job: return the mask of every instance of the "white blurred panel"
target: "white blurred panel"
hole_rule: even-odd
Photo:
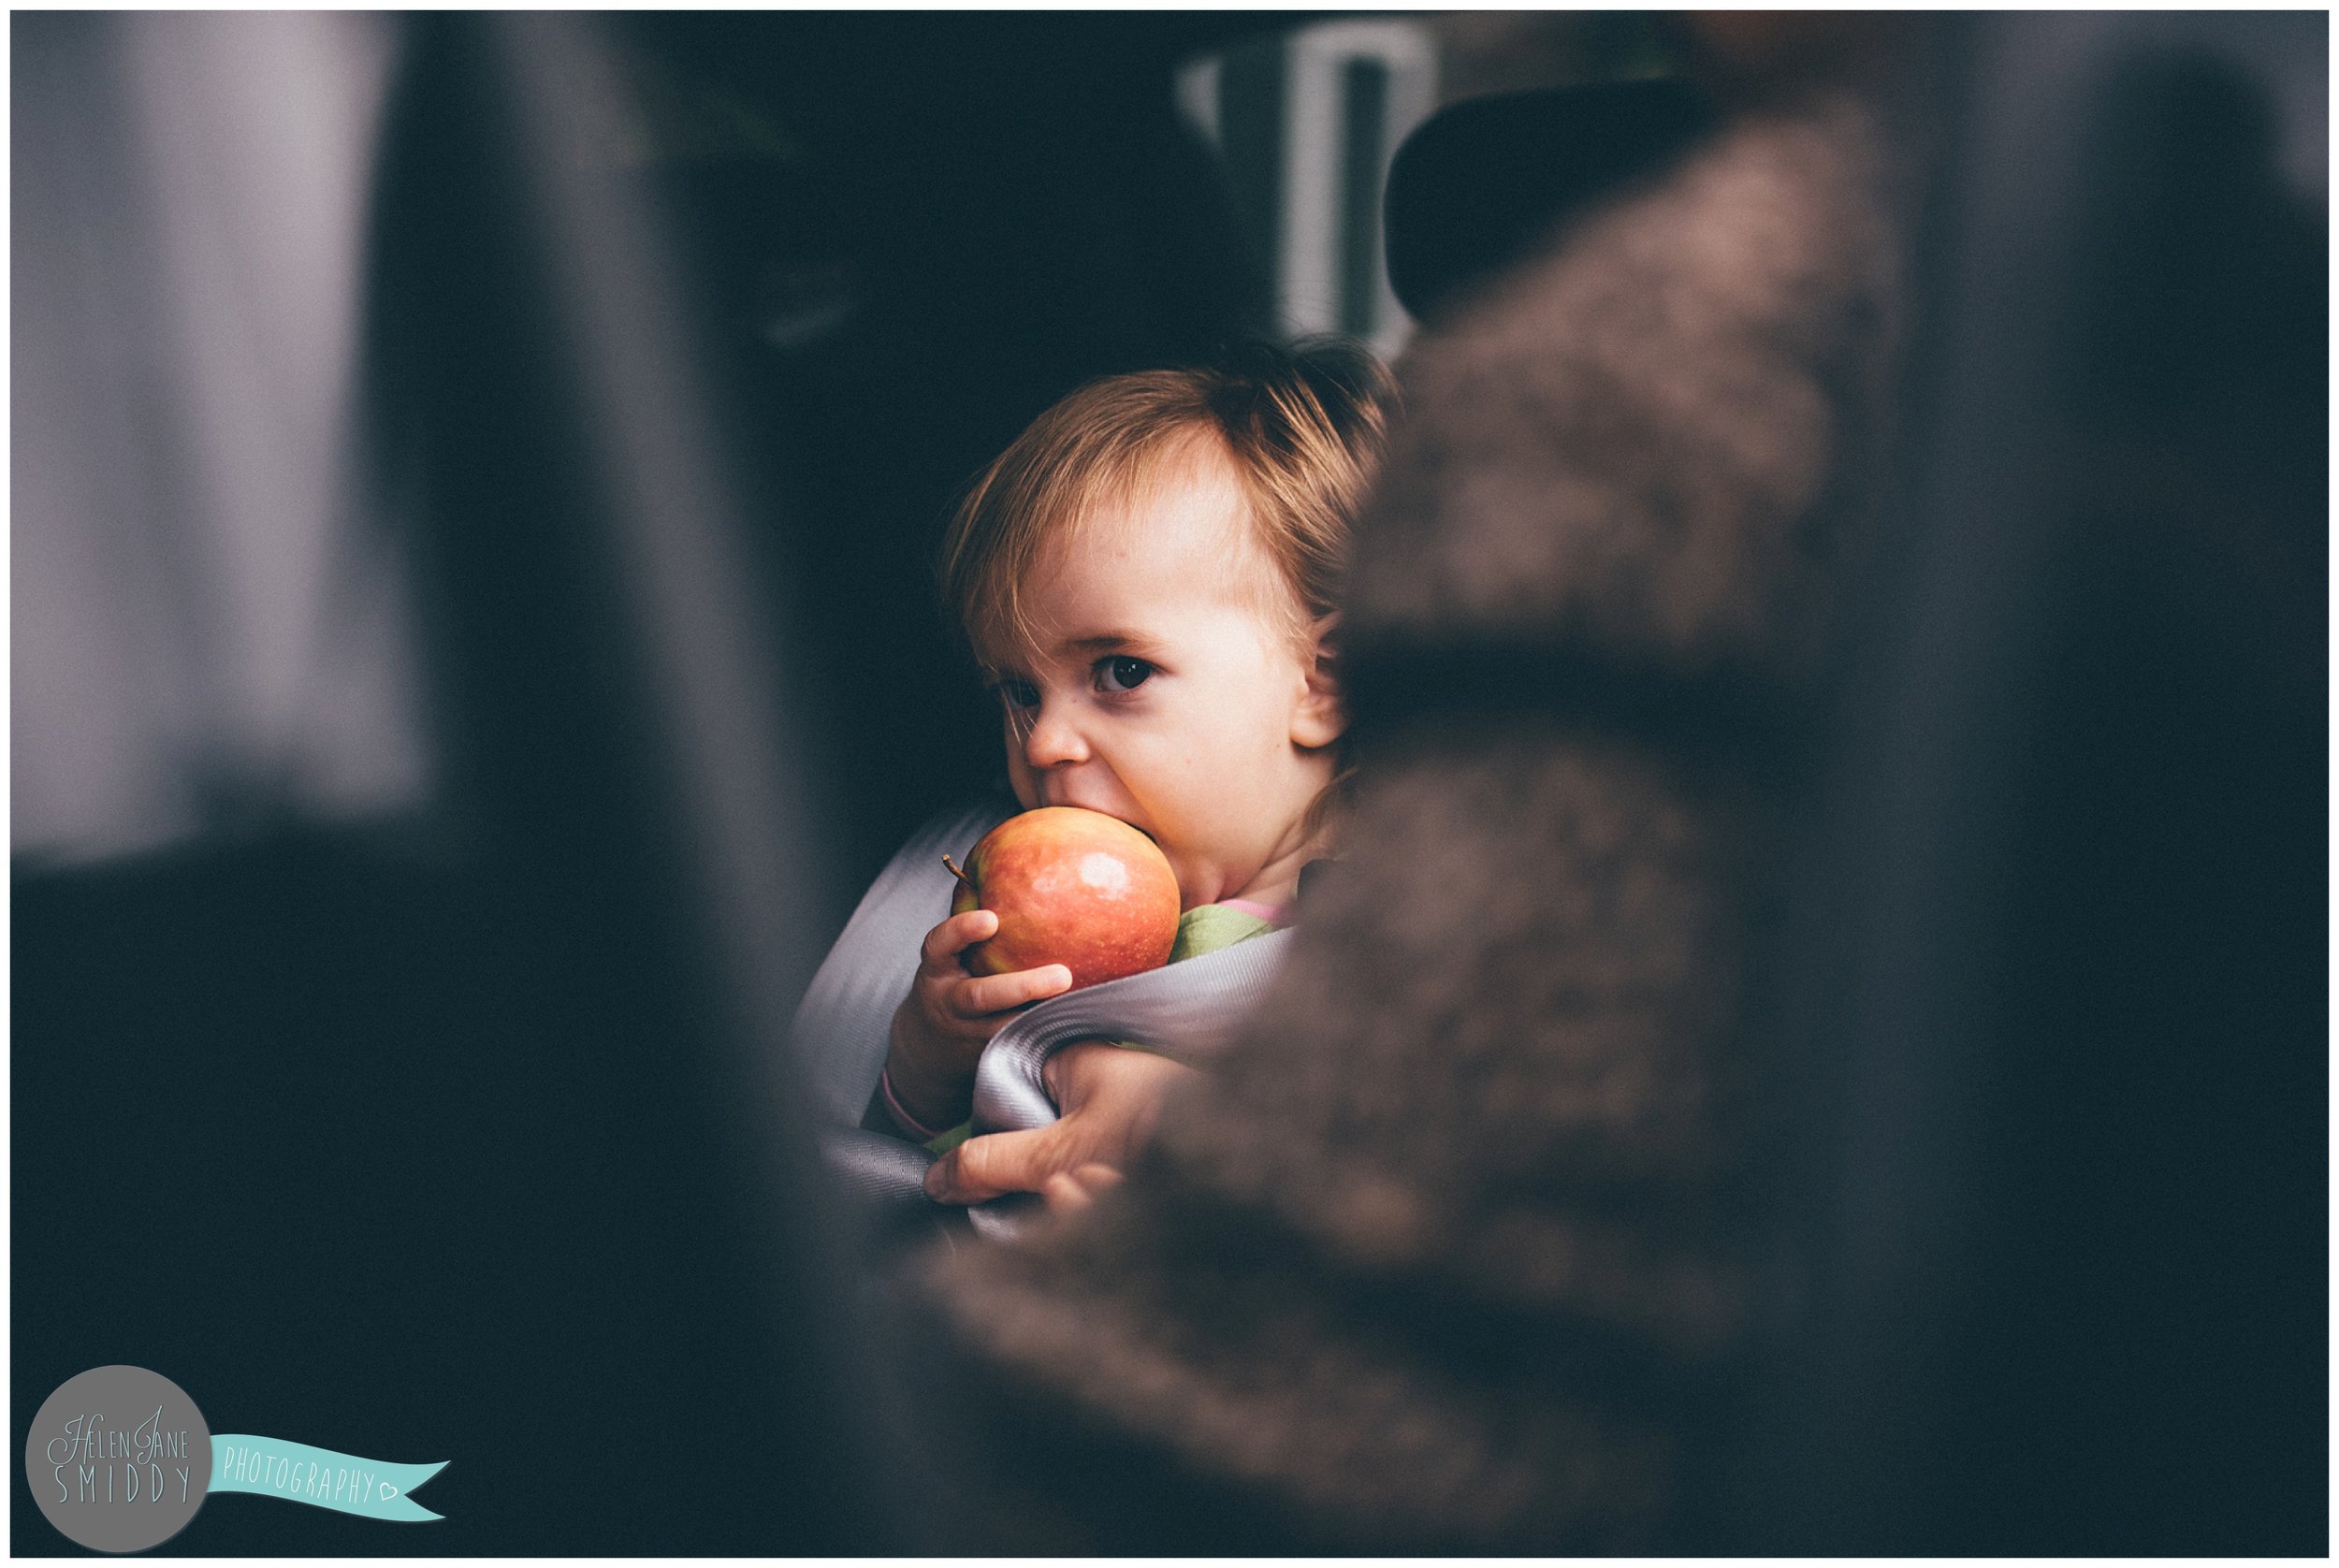
[[[402,579],[357,480],[356,427],[364,236],[375,149],[395,51],[395,22],[365,14],[149,14],[14,19],[12,844],[18,858],[84,860],[154,846],[255,811],[333,819],[414,805],[426,785]]]
[[[1352,62],[1369,62],[1386,70],[1387,88],[1376,167],[1371,171],[1376,209],[1390,162],[1402,140],[1436,108],[1436,54],[1428,29],[1414,22],[1365,20],[1324,22],[1292,35],[1287,89],[1280,269],[1281,301],[1286,331],[1294,336],[1342,329],[1342,253],[1351,217],[1344,212],[1343,189],[1348,177],[1343,119],[1348,109],[1344,69]],[[1412,323],[1389,287],[1376,229],[1372,247],[1376,287],[1371,346],[1385,356],[1394,356],[1410,333]]]

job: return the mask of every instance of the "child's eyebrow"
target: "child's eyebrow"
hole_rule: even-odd
[[[1083,637],[1068,639],[1058,645],[1059,654],[1088,652],[1099,653],[1122,649],[1148,649],[1159,646],[1157,640],[1140,633],[1128,632],[1110,632]]]

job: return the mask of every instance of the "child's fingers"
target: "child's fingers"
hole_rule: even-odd
[[[998,917],[993,911],[979,908],[950,917],[930,930],[921,947],[921,966],[924,973],[937,977],[962,977],[965,972],[958,956],[968,947],[995,934]]]
[[[965,1018],[980,1018],[1020,1007],[1029,1002],[1057,995],[1070,988],[1072,977],[1068,968],[1060,965],[1048,965],[1001,975],[966,980],[952,987],[952,1005]]]

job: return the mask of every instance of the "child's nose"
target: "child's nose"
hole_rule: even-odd
[[[1036,771],[1085,761],[1089,753],[1083,737],[1063,703],[1046,701],[1033,719],[1024,744],[1025,762]]]

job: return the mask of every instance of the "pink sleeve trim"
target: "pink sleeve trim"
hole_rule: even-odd
[[[1247,899],[1228,898],[1218,901],[1222,906],[1267,922],[1271,924],[1282,924],[1285,911],[1283,907]]]
[[[895,1095],[890,1081],[890,1068],[880,1073],[879,1090],[886,1111],[900,1129],[922,1143],[940,1136],[939,1130],[927,1128],[908,1112]]]

